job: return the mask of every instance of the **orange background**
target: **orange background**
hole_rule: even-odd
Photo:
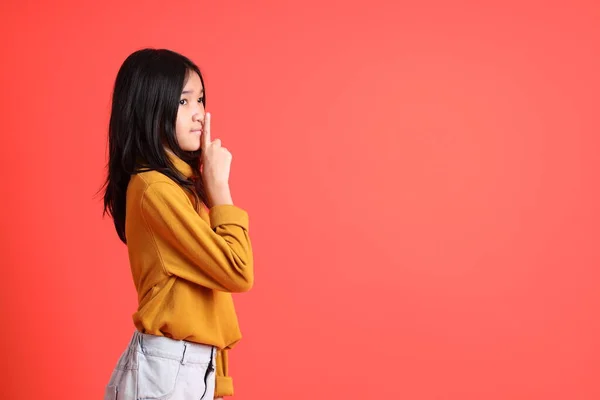
[[[235,296],[245,338],[230,355],[237,399],[457,399],[600,399],[600,188],[599,136],[600,7],[597,2],[439,2],[252,1],[248,2],[65,1],[10,1],[1,3],[2,54],[1,235],[2,250],[1,337],[2,399],[98,399],[130,335],[136,300],[124,246],[119,243],[109,219],[101,219],[101,197],[94,197],[103,181],[111,88],[118,68],[127,55],[142,46],[167,47],[190,56],[204,71],[214,132],[234,154],[231,178],[235,203],[249,210],[256,257],[256,284],[252,292]]]

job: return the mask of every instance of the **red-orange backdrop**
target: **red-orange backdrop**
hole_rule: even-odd
[[[1,247],[2,251],[1,336],[2,399],[98,399],[132,330],[131,316],[136,304],[126,254],[108,219],[101,220],[101,199],[93,197],[103,181],[111,87],[119,65],[130,52],[145,46],[172,48],[192,57],[204,70],[214,133],[234,152],[232,179],[235,202],[249,211],[256,256],[256,285],[252,292],[235,296],[245,339],[230,355],[237,399],[409,399],[413,400],[600,399],[600,244],[599,135],[600,8],[595,1],[526,2],[426,1],[422,2],[262,1],[217,2],[197,1],[8,1],[0,4],[2,41]]]

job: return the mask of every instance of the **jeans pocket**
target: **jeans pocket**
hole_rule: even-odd
[[[173,392],[176,386],[181,366],[179,361],[154,355],[146,354],[140,351],[138,354],[138,384],[137,397],[141,400],[166,400]]]
[[[105,390],[104,400],[118,400],[118,386],[108,385]]]

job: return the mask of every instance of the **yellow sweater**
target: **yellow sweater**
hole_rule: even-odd
[[[159,172],[149,171],[132,176],[127,190],[126,233],[131,270],[138,297],[138,310],[132,316],[137,329],[145,333],[217,346],[216,386],[215,397],[233,395],[232,379],[228,374],[228,361],[227,352],[241,339],[241,335],[231,293],[247,291],[252,287],[254,278],[252,249],[248,231],[248,217],[247,212],[233,205],[219,205],[207,210],[203,207],[194,208],[192,197],[172,180]],[[171,156],[174,166],[188,178],[193,174],[191,168],[178,157]]]

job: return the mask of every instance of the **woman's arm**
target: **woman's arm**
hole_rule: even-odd
[[[143,218],[153,237],[155,250],[160,252],[161,260],[166,273],[178,276],[208,288],[228,292],[246,292],[252,287],[254,279],[252,248],[248,232],[249,219],[247,212],[231,204],[214,205],[209,211],[210,225],[198,215],[186,193],[174,183],[162,181],[150,184],[146,189],[141,202]]]

